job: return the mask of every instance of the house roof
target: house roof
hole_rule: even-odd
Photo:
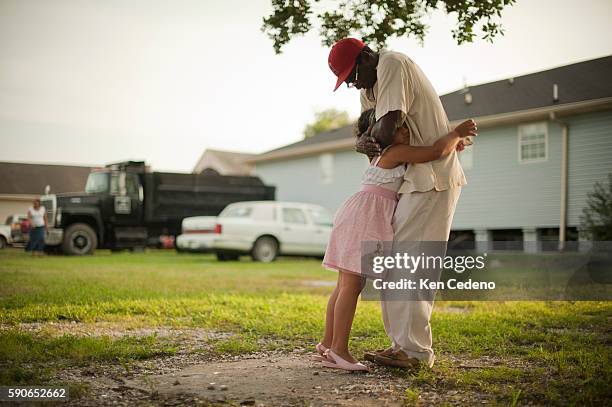
[[[44,194],[44,188],[49,184],[51,188],[51,193],[76,192],[84,190],[85,184],[92,167],[72,166],[64,165],[32,164],[9,162],[0,162],[0,194],[21,195],[40,195]]]
[[[451,121],[474,117],[480,117],[532,109],[611,97],[612,93],[612,55],[517,77],[473,86],[440,96],[448,117]],[[558,101],[553,100],[553,85],[557,85]],[[465,96],[468,92],[471,97],[471,103],[465,103]]]
[[[590,105],[611,106],[612,94],[612,81],[610,77],[612,70],[612,56],[599,58],[512,78],[468,87],[443,95],[440,98],[451,122],[469,118],[478,118],[479,128],[485,124],[507,120],[532,120],[536,114],[544,118],[553,111],[579,111],[586,102],[594,102]],[[253,163],[300,155],[353,147],[352,125],[321,133],[307,139],[266,152],[250,159]],[[557,100],[554,99],[554,85],[557,85]],[[469,92],[471,103],[466,103],[466,96]]]
[[[348,125],[343,127],[336,129],[319,133],[310,137],[304,139],[298,142],[294,143],[272,150],[267,153],[270,153],[290,149],[310,146],[324,142],[328,142],[342,140],[352,137],[353,125]]]
[[[201,173],[207,169],[212,169],[222,175],[252,175],[253,169],[252,165],[246,162],[255,155],[253,154],[220,150],[206,149],[194,167],[193,173]]]

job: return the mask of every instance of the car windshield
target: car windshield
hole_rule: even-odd
[[[313,221],[316,225],[328,226],[332,226],[333,221],[331,216],[329,212],[322,208],[318,209],[314,208],[309,210],[309,212]]]
[[[85,188],[86,192],[91,194],[104,192],[108,192],[109,182],[109,174],[105,172],[94,172],[89,174]]]

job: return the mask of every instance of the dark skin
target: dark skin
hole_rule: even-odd
[[[383,148],[393,143],[395,132],[397,128],[396,124],[401,116],[401,111],[390,111],[376,122],[369,132],[363,133],[357,140],[355,147],[357,152],[365,154],[371,158],[380,154]],[[379,55],[366,46],[363,49],[357,58],[355,67],[346,80],[347,85],[353,83],[357,89],[372,89],[377,80],[377,67],[379,59]],[[465,148],[463,140],[457,146],[457,151],[461,151]]]

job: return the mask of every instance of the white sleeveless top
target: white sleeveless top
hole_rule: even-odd
[[[369,166],[364,173],[362,177],[361,185],[376,185],[397,192],[401,186],[403,182],[404,175],[406,171],[406,165],[402,164],[391,169],[387,169],[376,166],[385,152],[391,146],[387,146],[375,160],[371,162]]]
[[[33,207],[29,207],[28,212],[30,214],[31,218],[32,226],[35,227],[40,227],[45,225],[44,218],[45,213],[46,211],[45,207],[41,205],[38,210],[34,209]]]

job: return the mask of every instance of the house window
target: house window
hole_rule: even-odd
[[[468,170],[472,169],[473,165],[473,163],[474,145],[466,147],[466,148],[462,151],[458,153],[460,162],[463,169]]]
[[[329,153],[319,155],[319,161],[320,171],[319,169],[320,177],[320,182],[323,184],[331,184],[333,181],[334,159],[333,154]]]
[[[547,161],[548,139],[548,130],[546,122],[518,126],[519,158],[519,163],[525,163]]]

